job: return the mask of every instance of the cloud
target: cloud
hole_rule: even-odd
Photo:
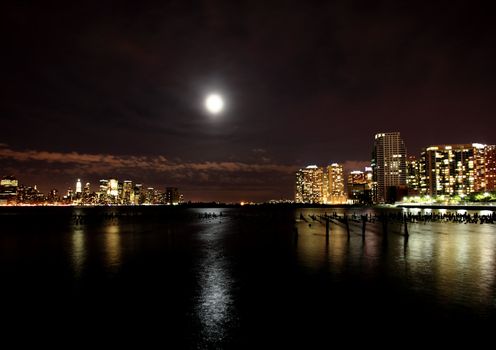
[[[44,162],[50,164],[57,164],[63,166],[74,166],[79,172],[82,168],[87,173],[97,174],[112,171],[120,171],[137,170],[164,173],[174,172],[181,177],[181,174],[214,172],[235,173],[266,173],[266,172],[287,174],[292,173],[296,170],[295,166],[279,164],[255,163],[250,163],[231,161],[225,161],[215,162],[211,161],[199,162],[184,162],[180,163],[169,160],[163,156],[121,156],[106,154],[89,154],[73,152],[55,152],[32,150],[21,151],[11,149],[6,145],[0,144],[0,159],[9,160],[17,162]]]

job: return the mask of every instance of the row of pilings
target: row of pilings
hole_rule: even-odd
[[[326,239],[328,239],[331,231],[331,223],[337,224],[344,227],[346,230],[348,238],[350,238],[350,223],[360,224],[362,239],[365,239],[368,223],[374,224],[377,223],[381,225],[384,236],[387,240],[388,231],[391,223],[402,224],[402,232],[406,239],[409,235],[409,224],[414,223],[424,224],[431,223],[473,224],[496,224],[496,212],[492,212],[491,214],[483,215],[476,213],[472,214],[466,213],[453,213],[449,212],[443,213],[404,213],[400,212],[396,213],[388,212],[370,213],[356,214],[358,213],[346,214],[340,214],[333,212],[334,213],[314,214],[308,214],[306,218],[301,212],[299,216],[300,220],[306,222],[310,227],[314,223],[319,223],[325,226],[325,231]]]

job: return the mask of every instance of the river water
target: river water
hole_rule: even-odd
[[[54,330],[76,339],[140,339],[140,343],[150,340],[178,348],[195,348],[258,347],[269,344],[282,346],[296,342],[323,341],[329,336],[340,337],[340,330],[354,328],[377,331],[393,327],[410,329],[419,325],[493,323],[496,319],[496,224],[408,223],[409,238],[405,238],[403,224],[391,223],[386,240],[379,223],[368,223],[363,239],[360,223],[351,222],[349,238],[344,224],[331,223],[329,239],[325,236],[325,225],[311,220],[308,216],[334,212],[375,214],[373,210],[260,208],[213,209],[197,208],[140,207],[136,208],[1,208],[0,213],[0,266],[2,315],[9,325],[8,332],[32,333],[40,330],[48,340]]]

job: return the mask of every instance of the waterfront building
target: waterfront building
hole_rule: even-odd
[[[142,204],[143,204],[145,199],[144,196],[142,188],[142,184],[136,183],[138,184],[135,184],[133,189],[134,197],[134,201],[133,203],[137,205]]]
[[[416,195],[425,194],[425,188],[422,188],[421,183],[421,175],[422,163],[417,157],[413,156],[408,156],[406,163],[407,173],[406,178],[406,182],[408,189],[408,196]]]
[[[356,170],[352,171],[348,174],[347,185],[348,199],[351,203],[356,204],[370,204],[372,201],[372,169],[366,166],[365,171]]]
[[[345,192],[344,177],[343,167],[342,164],[333,163],[333,164],[327,166],[326,171],[324,175],[323,202],[327,204],[342,204],[346,203],[347,197]]]
[[[100,194],[107,194],[108,190],[108,180],[104,179],[101,179],[99,182],[99,190]]]
[[[110,179],[108,182],[108,195],[110,195],[114,200],[118,198],[119,194],[119,184],[117,179]]]
[[[464,196],[477,191],[483,191],[487,188],[486,184],[485,157],[485,145],[474,143],[472,144],[462,144],[440,145],[430,146],[424,149],[421,154],[422,170],[421,185],[426,188],[426,194],[433,196],[439,196],[443,195],[450,196]]]
[[[379,133],[375,135],[374,144],[372,153],[373,185],[373,199],[375,203],[392,203],[402,198],[402,195],[406,195],[406,148],[403,140],[399,132],[391,132],[389,133]]]
[[[296,178],[295,201],[297,203],[316,203],[320,204],[324,203],[324,190],[323,186],[324,180],[324,173],[323,168],[319,167],[315,165],[310,165],[305,168],[301,169],[296,172]]]
[[[80,179],[77,179],[76,186],[76,194],[77,196],[81,194],[82,192],[82,184]]]
[[[155,191],[153,187],[148,187],[146,191],[145,198],[145,204],[153,204],[154,198],[154,191]]]
[[[496,191],[496,145],[487,145],[485,151],[485,160],[484,164],[485,170],[485,179],[486,191]]]
[[[87,182],[84,187],[83,192],[83,193],[85,196],[89,196],[91,192],[90,189],[90,184],[91,183]]]
[[[122,189],[122,198],[123,204],[129,204],[133,203],[134,199],[133,185],[131,180],[126,180],[123,182]]]
[[[13,176],[4,176],[0,181],[0,204],[14,204],[17,202],[18,188],[18,180]]]
[[[164,194],[165,200],[165,204],[172,205],[176,205],[181,203],[182,201],[182,197],[177,187],[167,187],[165,191],[165,196]]]
[[[47,197],[47,201],[50,203],[54,204],[59,202],[60,200],[59,194],[57,189],[51,189],[48,194]]]

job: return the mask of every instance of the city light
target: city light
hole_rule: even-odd
[[[161,191],[152,187],[144,189],[142,184],[138,183],[134,183],[130,180],[119,181],[118,179],[101,179],[95,192],[91,192],[91,184],[87,181],[83,190],[81,179],[77,179],[75,187],[76,191],[71,188],[67,189],[64,195],[59,195],[59,191],[55,189],[50,190],[47,195],[38,190],[36,186],[27,186],[20,184],[16,178],[12,176],[4,176],[0,183],[0,205],[58,205],[95,206],[102,205],[106,206],[153,205],[177,205],[183,203],[183,196],[177,187],[166,187],[164,191]]]

